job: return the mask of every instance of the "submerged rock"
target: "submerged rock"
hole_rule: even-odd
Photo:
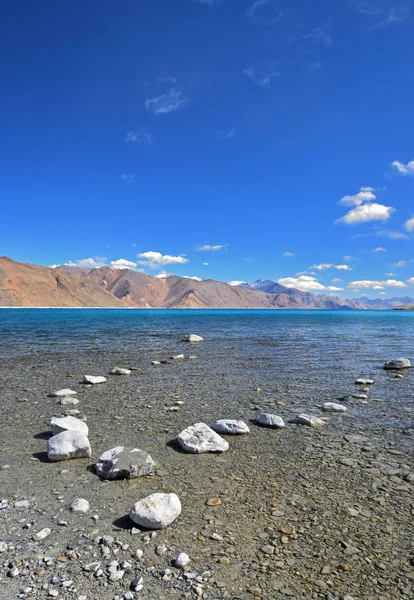
[[[114,368],[110,371],[110,374],[115,375],[129,375],[131,374],[131,370],[125,368],[121,368],[118,367]]]
[[[88,384],[93,384],[91,385],[104,383],[106,382],[106,378],[102,376],[97,376],[85,375],[83,379],[83,383]]]
[[[64,431],[48,439],[48,458],[52,461],[60,461],[78,458],[91,457],[91,449],[89,441],[86,435],[82,433],[74,431]]]
[[[200,336],[196,334],[190,333],[191,334],[187,334],[183,339],[183,341],[188,342],[202,342],[203,340],[204,339]]]
[[[84,422],[79,419],[69,416],[63,417],[65,418],[53,417],[50,422],[50,425],[53,435],[56,435],[64,431],[72,431],[79,432],[87,436],[89,432],[88,427]]]
[[[127,448],[122,446],[118,446],[105,452],[100,456],[99,460],[95,465],[95,470],[98,476],[104,479],[125,479],[134,478],[147,475],[151,473],[155,464],[150,455],[144,451],[136,448]]]
[[[410,368],[411,367],[411,363],[409,359],[405,358],[396,358],[398,359],[393,359],[385,362],[384,367],[384,369],[389,370],[397,370],[401,369]]]
[[[347,412],[347,407],[343,405],[335,403],[329,402],[325,403],[324,402],[323,409],[325,411],[336,412],[340,412],[342,413]]]
[[[137,524],[142,527],[149,529],[159,529],[164,528],[173,523],[182,511],[181,503],[179,497],[173,493],[155,493],[138,501],[130,510],[130,518]]]
[[[268,427],[277,428],[281,428],[285,427],[285,423],[281,417],[273,414],[267,413],[261,413],[255,418],[255,422],[260,425]]]
[[[239,435],[244,434],[248,434],[250,430],[248,426],[241,420],[222,419],[216,421],[211,427],[215,432],[223,434]]]
[[[56,391],[51,394],[50,395],[50,396],[55,397],[63,397],[76,396],[77,394],[77,392],[68,388],[64,389],[61,389]]]
[[[309,415],[302,413],[297,418],[297,422],[311,427],[322,427],[325,425],[325,421],[315,416]]]
[[[223,452],[228,450],[229,446],[228,442],[222,438],[212,429],[204,423],[196,423],[196,424],[185,429],[177,436],[177,440],[182,449],[189,453]]]

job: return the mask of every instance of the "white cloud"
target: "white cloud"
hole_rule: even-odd
[[[141,264],[147,266],[152,269],[155,269],[165,265],[176,264],[185,264],[189,262],[189,259],[186,258],[184,254],[178,256],[166,255],[162,255],[162,253],[154,251],[149,251],[142,253],[138,254],[137,256],[140,260],[137,261],[137,264]]]
[[[404,223],[404,226],[407,231],[414,231],[414,217],[413,217],[409,219]]]
[[[110,262],[110,266],[115,269],[135,269],[137,265],[137,263],[122,258],[117,260]]]
[[[278,77],[280,73],[277,67],[277,63],[273,62],[255,66],[251,65],[243,71],[244,73],[251,81],[260,86],[265,86],[269,87],[273,78]]]
[[[282,17],[284,13],[280,8],[278,0],[255,0],[246,13],[247,18],[253,23],[263,25],[276,25]]]
[[[153,142],[153,136],[151,133],[147,132],[128,132],[125,139],[125,142],[129,142],[142,143],[152,144]]]
[[[404,266],[407,264],[405,260],[400,260],[400,261],[392,265],[392,267],[396,268]]]
[[[348,288],[365,289],[372,289],[376,290],[383,289],[387,287],[404,288],[408,285],[403,281],[396,280],[392,279],[386,280],[365,280],[353,281],[348,284]]]
[[[320,263],[322,264],[314,265],[310,266],[309,269],[313,269],[321,271],[324,270],[332,268],[339,270],[350,271],[354,269],[350,266],[345,264],[341,264],[337,265],[330,263]]]
[[[131,183],[133,182],[135,178],[135,174],[121,174],[121,180],[126,183]]]
[[[388,220],[395,209],[392,207],[376,203],[369,203],[367,204],[362,204],[351,210],[344,216],[337,220],[337,222],[342,222],[348,224],[355,224],[377,220],[384,221]]]
[[[406,164],[403,163],[399,161],[392,161],[391,166],[395,168],[399,173],[405,176],[406,175],[414,175],[414,159]]]
[[[386,251],[385,249],[381,247],[378,247],[372,250],[374,251],[372,252],[376,253],[380,252],[384,252]]]
[[[289,252],[284,252],[282,255],[282,257],[294,257],[295,255],[294,253],[287,251]]]
[[[230,285],[236,287],[246,283],[245,281],[233,280],[235,281],[231,281],[227,283]]]
[[[326,286],[317,281],[316,278],[304,275],[297,277],[287,277],[278,279],[276,282],[286,287],[297,289],[304,292],[313,291],[339,291],[343,289],[338,287],[332,286]]]
[[[390,239],[396,240],[401,239],[405,239],[408,237],[405,233],[389,230],[380,230],[376,232],[376,236],[381,236],[386,237]]]
[[[166,279],[166,278],[174,276],[174,274],[172,273],[168,273],[165,271],[163,271],[154,276],[156,277],[154,278],[161,279]]]
[[[225,129],[217,130],[217,136],[221,138],[228,139],[228,140],[231,139],[235,138],[237,134],[235,129],[231,128],[227,129]]]
[[[407,280],[407,284],[410,286],[414,285],[414,277],[412,277]]]
[[[333,283],[338,283],[342,281],[340,278],[335,278],[333,279],[332,280]]]
[[[182,276],[182,278],[189,279],[201,282],[202,281],[204,281],[204,279],[198,276]]]
[[[167,114],[176,110],[183,106],[188,102],[188,98],[184,97],[183,93],[175,88],[171,88],[166,94],[145,100],[145,109],[157,115],[163,114]]]
[[[209,263],[207,262],[203,262],[202,265],[205,266],[209,266]]]
[[[331,28],[329,23],[326,23],[316,27],[309,33],[304,35],[303,38],[309,40],[315,44],[321,43],[327,46],[331,45],[332,40],[331,35]]]
[[[94,258],[87,258],[81,259],[74,261],[69,261],[63,264],[66,266],[70,266],[88,268],[99,268],[107,265],[107,258],[98,256]]]
[[[374,189],[370,187],[361,187],[359,193],[352,195],[347,195],[341,198],[339,202],[343,205],[348,206],[358,206],[366,202],[372,201],[376,199],[376,195],[374,193]]]
[[[205,244],[195,249],[198,251],[217,251],[221,250],[224,246],[225,245],[215,245]]]

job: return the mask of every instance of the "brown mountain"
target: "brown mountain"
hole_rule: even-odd
[[[270,293],[247,287],[236,287],[225,283],[212,280],[198,281],[187,278],[174,276],[161,279],[127,269],[114,269],[107,267],[92,269],[69,267],[48,268],[14,261],[6,257],[0,257],[0,306],[13,306],[30,307],[43,306],[66,307],[112,307],[177,308],[299,308],[343,309],[368,308],[363,303],[350,301],[328,296],[318,296],[278,286],[278,293]]]

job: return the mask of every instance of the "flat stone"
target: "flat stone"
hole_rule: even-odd
[[[385,362],[384,366],[383,368],[387,370],[397,370],[401,369],[410,368],[411,367],[411,363],[409,359],[405,358],[397,358]]]
[[[130,510],[130,517],[139,526],[149,529],[162,529],[174,522],[181,513],[182,509],[180,499],[176,494],[172,493],[167,494],[163,493],[155,493],[138,501]]]
[[[91,457],[91,448],[87,436],[81,433],[73,431],[64,431],[48,439],[48,458],[52,461],[60,461],[77,458]]]
[[[369,441],[370,440],[366,437],[361,435],[356,434],[354,435],[350,434],[352,435],[345,435],[344,438],[347,442],[352,443],[361,443]]]
[[[351,398],[360,399],[360,400],[364,400],[368,399],[368,396],[366,394],[362,393],[351,393]]]
[[[88,501],[85,499],[79,498],[75,500],[70,504],[69,509],[73,512],[81,513],[85,513],[89,511],[90,509],[90,505]]]
[[[196,334],[191,333],[184,336],[183,341],[188,342],[193,342],[191,343],[198,342],[202,342],[203,340],[204,339],[200,336]]]
[[[355,382],[355,384],[362,385],[372,385],[375,383],[374,380],[370,379],[362,378],[358,378]]]
[[[79,399],[75,397],[64,397],[60,398],[59,404],[64,405],[62,406],[69,405],[75,405],[79,404]]]
[[[132,371],[130,370],[129,369],[116,367],[117,368],[113,368],[110,372],[110,374],[115,375],[130,375]]]
[[[222,438],[212,429],[204,423],[196,423],[196,424],[185,429],[177,436],[178,443],[183,450],[190,453],[224,452],[228,450],[229,446],[228,442]]]
[[[48,537],[52,533],[50,528],[44,528],[34,535],[33,538],[36,541],[41,541]]]
[[[61,389],[56,391],[51,394],[50,395],[50,396],[57,397],[63,397],[76,396],[77,394],[77,392],[72,390],[68,388],[64,389]]]
[[[338,412],[342,413],[347,412],[347,407],[343,405],[330,402],[326,402],[328,403],[324,403],[323,408],[324,411],[331,412]]]
[[[127,448],[123,446],[118,446],[105,452],[100,456],[99,460],[95,465],[95,471],[100,478],[105,479],[126,479],[149,475],[153,470],[155,463],[149,454],[142,450],[135,448]]]
[[[262,413],[255,417],[255,423],[256,423],[262,426],[273,428],[281,428],[285,427],[284,420],[279,416],[273,414],[267,413]]]
[[[89,430],[88,427],[84,422],[79,419],[69,416],[63,417],[65,418],[53,417],[50,422],[50,425],[53,435],[56,435],[64,431],[73,431],[81,433],[88,437]]]
[[[185,355],[183,354],[179,354],[177,355],[171,356],[171,359],[174,360],[183,360],[185,359]]]
[[[322,427],[325,425],[325,421],[315,416],[309,415],[302,413],[297,418],[297,422],[312,427]]]
[[[211,427],[212,429],[218,433],[225,434],[235,435],[248,434],[250,430],[246,423],[240,420],[220,419],[215,422]]]
[[[90,384],[92,385],[104,383],[106,382],[106,378],[102,376],[99,376],[85,375],[82,382],[86,384]]]

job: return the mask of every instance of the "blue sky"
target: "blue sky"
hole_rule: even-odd
[[[394,0],[257,0],[97,0],[62,2],[21,0],[3,7],[0,42],[2,59],[0,104],[2,124],[1,167],[1,254],[22,261],[46,265],[72,263],[81,265],[126,264],[154,275],[163,272],[229,281],[268,278],[302,289],[351,297],[363,295],[414,295],[414,131],[413,106],[414,2]]]

